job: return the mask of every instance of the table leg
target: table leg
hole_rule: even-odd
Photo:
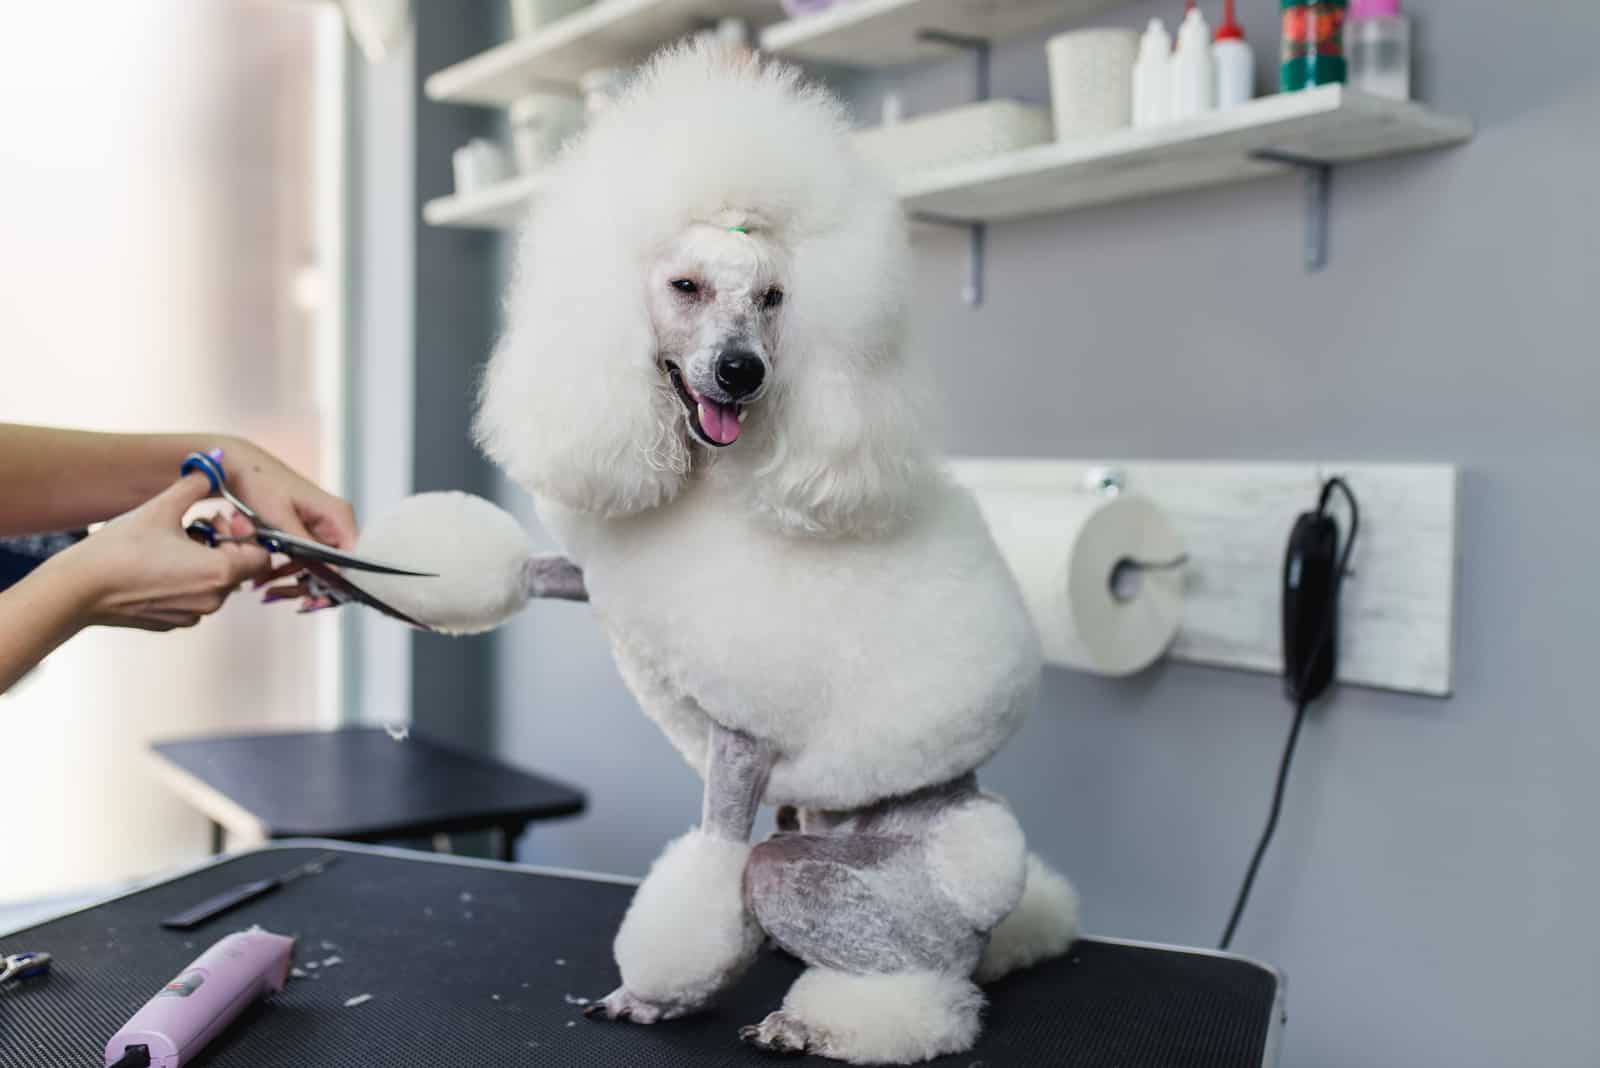
[[[498,846],[498,859],[507,862],[516,861],[515,852],[517,842],[528,825],[525,823],[507,824],[497,827],[495,832]]]

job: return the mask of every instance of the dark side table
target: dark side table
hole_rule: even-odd
[[[273,839],[314,837],[367,843],[403,838],[440,836],[494,829],[500,858],[512,859],[515,843],[531,821],[573,815],[585,809],[585,794],[563,783],[413,735],[397,741],[382,728],[349,728],[340,730],[181,739],[152,744],[153,770],[172,790],[213,822],[213,852],[221,852],[224,830],[234,835],[236,845],[258,844]]]

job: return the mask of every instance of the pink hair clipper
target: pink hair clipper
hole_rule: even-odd
[[[285,988],[296,940],[256,928],[226,936],[203,953],[149,1001],[105,1046],[105,1064],[148,1064],[155,1068],[175,1068],[188,1063],[247,1006]],[[144,1047],[149,1060],[138,1053],[137,1047]]]

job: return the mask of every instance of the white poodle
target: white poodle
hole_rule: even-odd
[[[373,592],[438,629],[462,632],[498,624],[530,595],[590,600],[631,691],[705,782],[702,823],[667,847],[638,890],[614,943],[622,982],[593,1012],[646,1024],[700,1010],[747,968],[765,935],[810,965],[776,1012],[740,1033],[767,1050],[804,1050],[857,1063],[910,1063],[971,1048],[980,1030],[981,982],[1065,950],[1074,936],[1076,900],[1068,883],[1026,853],[1022,832],[1004,801],[979,789],[974,771],[1015,732],[1036,691],[1040,650],[1018,591],[970,496],[947,480],[925,440],[903,344],[905,225],[895,198],[852,152],[841,107],[789,68],[693,47],[664,52],[554,168],[523,239],[506,330],[484,379],[477,429],[484,449],[530,492],[568,558],[530,557],[518,525],[486,502],[458,494],[422,495],[367,532],[362,552],[440,570],[442,580],[362,578]],[[751,848],[752,824],[761,803],[780,806],[780,833]]]

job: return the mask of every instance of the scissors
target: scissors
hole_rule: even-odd
[[[0,955],[0,985],[14,980],[26,980],[47,974],[50,968],[51,954],[36,952],[7,955]]]
[[[193,539],[212,547],[224,542],[252,541],[271,552],[284,555],[301,565],[306,575],[302,584],[304,595],[325,597],[337,604],[360,603],[415,627],[430,629],[410,616],[375,597],[348,580],[330,565],[385,574],[433,578],[436,574],[405,569],[356,557],[321,544],[294,536],[272,525],[228,489],[219,449],[212,453],[195,452],[188,455],[179,469],[183,477],[197,470],[206,476],[213,490],[256,528],[250,535],[232,536],[220,533],[212,523],[203,519],[192,521],[185,531]]]

